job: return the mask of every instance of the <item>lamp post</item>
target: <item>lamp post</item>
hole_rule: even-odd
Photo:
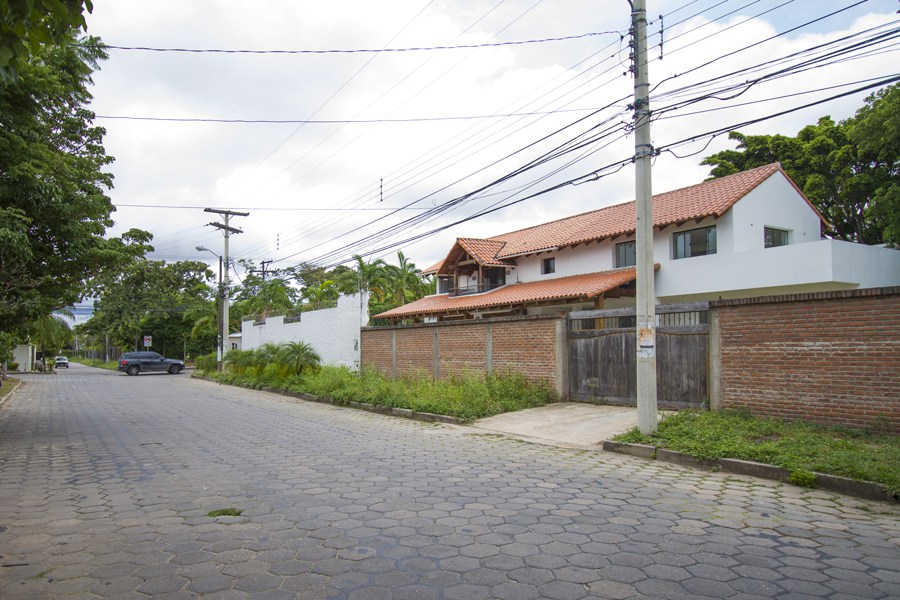
[[[221,371],[224,354],[224,345],[222,309],[224,300],[223,275],[223,258],[205,246],[200,245],[195,247],[199,251],[204,251],[209,252],[218,258],[219,262],[219,267],[218,290],[216,301],[217,313],[217,343],[216,347],[217,371]]]

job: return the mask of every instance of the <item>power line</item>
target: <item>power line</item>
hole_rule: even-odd
[[[96,119],[162,122],[207,123],[244,124],[300,124],[309,125],[313,124],[326,125],[401,123],[413,123],[489,119],[528,116],[536,116],[572,112],[589,112],[595,109],[586,108],[582,109],[566,109],[555,111],[540,111],[516,113],[498,113],[486,115],[464,115],[437,117],[416,117],[404,118],[323,120],[307,119],[250,119],[194,118],[159,117],[115,115],[94,115]]]
[[[567,36],[500,42],[477,44],[422,46],[416,47],[369,49],[329,49],[315,50],[311,49],[289,50],[220,49],[170,48],[139,46],[123,46],[104,44],[104,49],[128,51],[143,51],[165,53],[222,54],[249,54],[264,55],[268,54],[297,55],[309,54],[318,55],[324,54],[393,53],[473,49],[525,45],[568,41],[606,35],[622,35],[618,31],[606,31],[604,32],[592,32]]]

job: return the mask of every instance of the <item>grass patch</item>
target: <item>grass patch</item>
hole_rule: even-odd
[[[327,397],[340,403],[358,402],[393,408],[401,408],[456,417],[464,421],[469,421],[506,412],[541,406],[554,400],[553,392],[547,386],[530,382],[518,373],[502,373],[489,376],[472,375],[453,377],[438,381],[423,376],[389,380],[374,369],[357,373],[345,368],[327,366],[298,375],[282,377],[273,369],[267,369],[258,374],[241,374],[229,371],[224,373],[208,372],[202,373],[220,382],[256,388],[266,387]]]
[[[99,359],[95,359],[75,357],[70,357],[69,361],[94,367],[107,369],[110,370],[117,370],[118,366],[118,361],[104,361]]]
[[[230,516],[234,517],[239,516],[243,513],[243,509],[229,508],[224,508],[211,511],[206,516],[213,518],[225,516]]]
[[[813,472],[828,474],[884,484],[892,494],[900,493],[900,437],[881,432],[831,427],[800,421],[785,421],[781,419],[754,417],[747,411],[683,411],[663,417],[655,434],[644,435],[636,428],[613,439],[620,442],[650,444],[704,459],[735,458],[779,466],[791,471],[791,481],[809,487],[815,484]]]

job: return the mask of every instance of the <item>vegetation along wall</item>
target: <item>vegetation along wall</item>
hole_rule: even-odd
[[[566,397],[566,342],[565,319],[558,315],[539,315],[380,327],[367,327],[362,330],[361,357],[363,366],[377,369],[391,377],[423,375],[438,378],[468,373],[519,372],[531,381],[547,383],[560,397]]]
[[[882,288],[712,302],[711,369],[719,372],[712,378],[711,403],[714,408],[746,408],[755,414],[807,420],[858,428],[874,427],[900,433],[900,287]]]

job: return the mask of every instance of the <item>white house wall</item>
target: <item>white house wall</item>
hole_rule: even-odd
[[[776,173],[757,187],[735,204],[728,214],[733,215],[733,252],[742,252],[764,249],[764,227],[772,227],[788,231],[789,245],[813,242],[821,240],[821,222],[818,216],[800,195],[782,173]]]
[[[32,370],[33,366],[32,358],[33,356],[33,346],[25,344],[27,345],[19,345],[14,348],[13,353],[13,358],[12,362],[18,363],[18,371],[23,372],[28,372]]]
[[[726,299],[754,296],[877,287],[900,286],[900,252],[888,249],[828,239],[813,242],[730,254],[719,254],[669,261],[656,273],[655,288],[660,303],[722,298]]]
[[[242,321],[242,346],[244,350],[252,350],[266,343],[280,343],[300,341],[310,344],[320,356],[323,364],[358,369],[360,358],[360,329],[368,323],[368,294],[339,297],[337,307],[302,313],[300,322],[286,323],[283,316],[267,318],[263,324],[256,325],[253,321]]]

